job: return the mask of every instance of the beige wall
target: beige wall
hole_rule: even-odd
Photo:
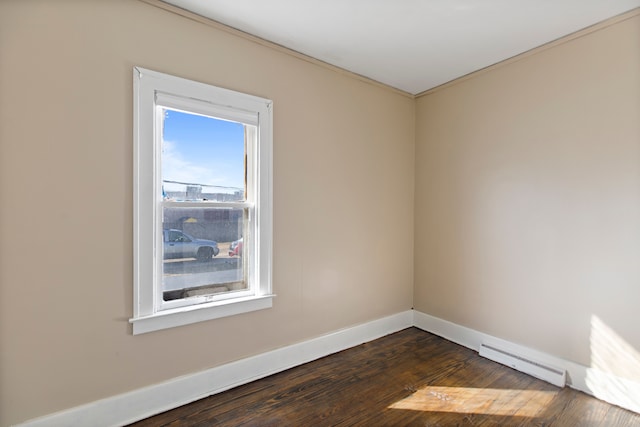
[[[598,322],[608,325],[609,346],[624,342],[636,349],[629,357],[640,350],[640,38],[640,15],[500,67],[417,99],[416,115],[415,308],[431,315],[587,365],[596,363],[599,341]],[[640,358],[631,366],[640,382]]]
[[[411,98],[138,1],[48,1],[0,2],[0,287],[0,426],[8,425],[201,370],[412,308],[413,274],[413,204],[414,102]],[[132,67],[136,65],[270,98],[274,101],[274,288],[277,295],[272,309],[138,336],[131,336],[132,290]]]
[[[592,325],[639,350],[640,239],[640,16],[481,74],[413,101],[408,97],[141,2],[117,1],[0,2],[0,371],[0,427],[188,374],[408,309],[413,305],[420,311],[587,365],[593,361],[594,342]],[[128,320],[132,313],[132,66],[140,66],[274,99],[274,285],[277,296],[273,309],[132,337]]]

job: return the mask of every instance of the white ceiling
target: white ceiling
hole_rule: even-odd
[[[422,92],[640,6],[640,0],[267,0],[163,0],[182,8],[328,63],[413,94]]]

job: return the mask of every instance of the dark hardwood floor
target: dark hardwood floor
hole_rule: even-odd
[[[475,352],[418,329],[410,328],[391,335],[192,403],[133,424],[137,427],[148,426],[581,426],[640,426],[640,415],[605,403],[569,388],[559,388],[478,356]]]

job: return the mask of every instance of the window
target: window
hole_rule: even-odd
[[[272,307],[271,271],[271,227],[272,101],[136,67],[134,71],[134,298],[133,333],[137,334]]]

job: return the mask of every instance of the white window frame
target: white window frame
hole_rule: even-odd
[[[132,322],[134,335],[252,311],[270,308],[274,296],[272,292],[272,101],[262,98],[141,68],[133,67],[134,93],[134,236],[133,241],[134,263],[133,298],[134,302]],[[162,207],[169,204],[162,200],[161,152],[162,146],[161,115],[157,112],[163,107],[239,122],[255,127],[257,143],[247,148],[247,201],[234,204],[215,202],[169,202],[170,206],[183,207],[249,207],[250,242],[245,242],[243,259],[247,270],[248,291],[203,296],[188,303],[167,303],[162,300]]]

